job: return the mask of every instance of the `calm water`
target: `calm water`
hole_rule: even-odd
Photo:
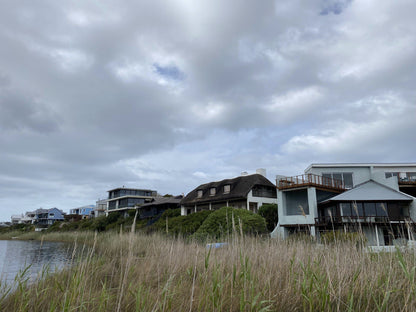
[[[0,240],[0,280],[4,283],[11,285],[19,271],[23,270],[30,265],[28,276],[32,281],[47,265],[51,272],[62,268],[70,263],[72,253],[72,249],[70,245],[66,243],[54,242],[26,241],[10,240]]]

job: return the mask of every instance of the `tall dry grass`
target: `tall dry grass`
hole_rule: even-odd
[[[24,272],[17,279],[14,292],[0,298],[0,311],[220,311],[416,311],[415,253],[411,252],[382,253],[378,254],[370,253],[352,243],[322,245],[300,240],[287,241],[250,237],[239,237],[229,238],[227,246],[217,249],[209,249],[198,243],[155,235],[149,236],[130,233],[96,235],[88,245],[76,244],[75,248],[83,249],[84,259],[78,264],[58,273],[40,275],[38,281],[32,285],[28,284]]]

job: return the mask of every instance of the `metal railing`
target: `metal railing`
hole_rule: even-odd
[[[296,176],[288,177],[282,177],[277,180],[276,183],[278,189],[284,189],[302,186],[316,186],[334,189],[341,191],[345,190],[345,186],[343,181],[314,174],[305,174]]]
[[[393,217],[383,216],[321,216],[316,218],[315,219],[315,225],[328,225],[332,224],[353,223],[367,223],[388,224],[391,222],[403,222],[403,223],[407,222],[414,223],[408,216],[397,216]]]

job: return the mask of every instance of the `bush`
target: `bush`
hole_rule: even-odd
[[[244,234],[259,234],[266,233],[267,229],[265,219],[261,216],[245,209],[237,209],[230,207],[222,207],[222,208],[210,214],[200,227],[195,233],[195,237],[198,238],[208,237],[217,238],[235,233],[240,234],[240,223],[241,225],[241,229]]]
[[[278,213],[277,204],[263,204],[259,209],[258,214],[265,218],[268,232],[272,232],[274,230],[277,225],[278,221]]]
[[[178,235],[184,235],[186,236],[195,233],[206,219],[212,212],[208,210],[198,212],[185,216],[178,216],[167,218],[167,216],[172,215],[176,215],[176,209],[166,213],[168,210],[163,213],[161,217],[153,226],[154,229],[161,232],[166,232],[166,228],[169,234]],[[167,226],[165,225],[167,221]]]
[[[179,208],[175,209],[168,209],[165,211],[163,213],[161,217],[162,218],[166,219],[167,218],[165,217],[170,218],[181,216],[181,209]]]

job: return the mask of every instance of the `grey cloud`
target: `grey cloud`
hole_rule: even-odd
[[[202,181],[203,177],[214,179],[261,167],[271,168],[268,173],[297,170],[312,161],[349,160],[411,160],[414,150],[411,140],[414,127],[407,117],[413,113],[415,72],[413,58],[416,47],[412,4],[386,3],[365,6],[360,1],[188,1],[127,1],[122,6],[115,0],[99,2],[43,1],[37,3],[4,1],[0,3],[0,129],[0,146],[0,183],[7,186],[0,208],[11,214],[5,207],[19,196],[5,197],[20,188],[35,195],[15,205],[15,209],[28,210],[54,201],[66,207],[95,199],[109,188],[125,184],[163,188],[166,193],[179,192],[182,183],[187,188]],[[310,144],[314,140],[336,140],[343,123],[360,130],[361,141],[346,136],[349,146]],[[314,102],[307,96],[291,99],[303,90],[320,90]],[[394,118],[395,129],[381,126]],[[400,155],[390,152],[392,148],[401,150]],[[65,190],[61,200],[58,190]],[[365,128],[369,121],[376,126]],[[299,153],[295,146],[305,148]]]

